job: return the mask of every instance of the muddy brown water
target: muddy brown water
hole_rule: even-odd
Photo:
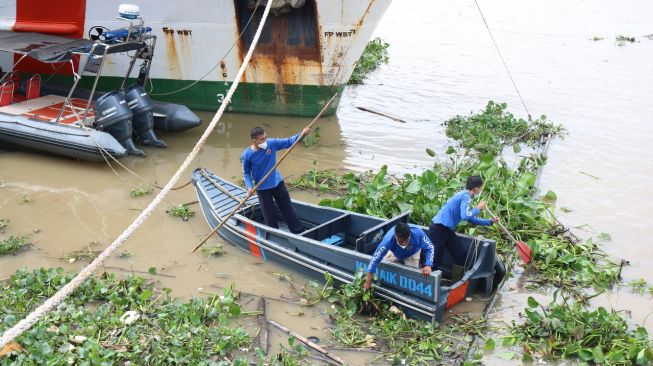
[[[589,225],[576,230],[583,237],[606,231],[613,239],[604,246],[612,256],[630,261],[623,273],[625,282],[641,278],[653,283],[653,247],[650,242],[650,205],[653,182],[653,104],[650,100],[653,93],[653,41],[642,36],[653,32],[653,6],[644,0],[587,2],[558,0],[532,3],[506,0],[479,3],[532,115],[546,114],[550,120],[564,124],[570,135],[551,144],[549,162],[542,177],[541,189],[556,191],[559,205],[571,211],[558,215],[569,226]],[[432,162],[423,149],[445,150],[448,143],[440,125],[447,118],[482,108],[489,99],[508,102],[515,115],[526,116],[473,2],[453,3],[440,0],[417,0],[392,4],[375,33],[390,43],[390,62],[369,78],[366,85],[347,88],[337,115],[319,122],[321,136],[317,146],[297,148],[280,169],[284,176],[298,176],[315,166],[319,169],[375,170],[385,163],[396,173],[421,170]],[[0,151],[0,217],[12,220],[2,240],[10,234],[29,234],[35,247],[19,255],[0,257],[0,279],[10,276],[17,268],[56,267],[78,270],[84,261],[68,262],[59,258],[90,245],[94,251],[108,246],[151,200],[152,194],[133,199],[129,194],[139,180],[117,168],[120,178],[108,166],[16,151]],[[128,258],[113,258],[105,265],[144,272],[151,266],[172,277],[156,276],[162,286],[170,287],[180,297],[198,296],[217,287],[233,284],[240,290],[271,297],[290,296],[288,285],[272,273],[290,273],[299,285],[307,280],[273,263],[261,262],[228,244],[224,255],[215,259],[189,252],[208,232],[208,226],[195,204],[196,216],[185,222],[165,214],[166,208],[196,199],[192,187],[174,191],[122,249],[134,254]],[[266,116],[226,115],[193,166],[206,167],[226,177],[240,178],[239,156],[249,140],[248,130],[256,124],[266,128],[270,136],[286,137],[299,131],[309,120]],[[207,124],[199,129],[180,134],[160,134],[170,147],[164,150],[147,149],[147,158],[126,158],[121,162],[145,179],[163,185],[175,171]],[[307,309],[271,303],[269,317],[308,336],[328,340],[325,306]],[[633,294],[626,286],[596,299],[593,305],[630,311],[632,324],[642,324],[653,333],[653,297]],[[516,287],[503,294],[495,312],[496,319],[515,319],[531,292]],[[405,124],[361,111],[355,107],[365,107],[402,118]],[[365,364],[371,357],[341,352],[351,364]],[[316,203],[321,198],[309,192],[292,192],[294,198]],[[620,34],[636,37],[637,42],[618,47],[613,38]],[[457,311],[479,312],[483,303],[470,303],[457,307]],[[493,357],[486,357],[487,364],[513,364]],[[285,341],[286,337],[273,333],[272,346]],[[590,41],[593,36],[606,37],[601,41]],[[205,122],[213,115],[201,112]]]

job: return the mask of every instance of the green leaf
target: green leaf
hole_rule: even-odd
[[[503,347],[508,347],[512,346],[516,344],[516,337],[512,336],[504,336],[503,339],[502,343]]]
[[[429,156],[434,157],[436,156],[435,152],[431,149],[430,148],[426,148],[426,152]]]
[[[494,350],[496,345],[494,340],[490,338],[489,338],[487,339],[486,340],[483,349],[485,351],[492,351]]]
[[[531,308],[536,308],[540,306],[540,304],[531,296],[529,296],[527,300],[528,306]]]
[[[589,361],[593,360],[593,354],[592,350],[588,349],[581,349],[578,354],[580,359],[584,361]]]
[[[152,275],[156,275],[157,273],[157,269],[155,267],[151,267],[148,269],[148,273]]]
[[[445,153],[448,154],[453,154],[457,151],[456,150],[453,146],[448,146],[448,147]]]
[[[514,153],[517,154],[520,152],[521,152],[521,148],[519,144],[520,143],[516,143],[512,145]]]
[[[407,194],[408,193],[415,194],[419,192],[421,187],[419,181],[417,180],[413,180],[406,189]]]
[[[554,192],[549,190],[545,195],[544,198],[545,199],[549,201],[555,201],[557,200],[557,196]]]
[[[522,356],[522,362],[525,363],[530,363],[534,362],[534,360],[531,354],[526,352],[524,352]]]
[[[646,365],[653,361],[653,350],[650,348],[644,348],[639,351],[637,355],[636,362],[639,365]]]
[[[593,357],[595,362],[600,364],[604,362],[604,355],[600,346],[597,345],[592,351]]]

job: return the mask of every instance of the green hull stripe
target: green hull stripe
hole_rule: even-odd
[[[231,112],[310,117],[316,116],[335,91],[340,94],[323,115],[327,116],[335,114],[339,101],[344,86],[288,85],[279,86],[275,84],[265,83],[240,83],[226,111]],[[189,80],[152,79],[153,90],[151,94],[152,99],[160,101],[182,104],[196,110],[217,110],[222,99],[226,95],[231,83],[214,81],[199,81],[191,87],[175,94],[165,95],[159,95],[179,90],[191,84]],[[97,88],[102,91],[118,90],[123,78],[115,77],[102,77]],[[71,76],[57,76],[52,77],[52,82],[71,84]],[[84,77],[80,82],[80,88],[91,88],[91,77]],[[146,90],[150,89],[149,81]],[[50,76],[44,76],[46,80]]]

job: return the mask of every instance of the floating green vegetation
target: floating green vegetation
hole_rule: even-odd
[[[599,36],[592,36],[594,37],[590,38],[590,40],[595,41],[600,41],[605,39],[605,37]]]
[[[25,204],[32,202],[27,193],[22,193],[20,198],[18,203]]]
[[[220,256],[224,254],[225,253],[224,248],[222,244],[215,244],[211,246],[203,246],[202,251],[204,254],[212,256]]]
[[[352,173],[348,173],[342,176],[333,170],[317,170],[317,161],[313,161],[313,168],[299,178],[292,180],[288,183],[291,188],[300,189],[306,189],[315,190],[323,193],[327,191],[336,192],[342,194],[347,193],[347,187],[350,181],[358,179],[358,177]]]
[[[610,312],[602,307],[589,312],[580,304],[563,299],[562,303],[553,302],[547,306],[540,305],[535,299],[529,296],[528,307],[525,311],[525,322],[520,325],[513,325],[512,335],[505,338],[503,344],[509,346],[517,343],[524,348],[523,361],[530,362],[536,357],[542,357],[546,359],[558,359],[577,358],[587,363],[605,365],[649,365],[653,360],[653,342],[649,338],[645,328],[639,327],[634,331],[630,329],[626,321],[617,312]]]
[[[622,35],[619,35],[615,37],[615,43],[619,46],[623,46],[627,43],[633,43],[636,41],[635,37],[626,36]]]
[[[320,127],[316,127],[309,135],[305,136],[302,141],[305,147],[316,145],[318,143],[321,136],[320,131]]]
[[[379,67],[383,63],[387,63],[389,59],[387,50],[390,45],[378,37],[368,42],[360,58],[357,63],[348,83],[351,84],[362,84],[368,75]]]
[[[22,250],[25,246],[30,244],[29,237],[25,235],[23,236],[16,236],[10,235],[9,238],[0,241],[0,255],[14,254]]]
[[[155,290],[143,278],[133,277],[118,280],[113,274],[105,274],[96,278],[90,278],[59,306],[16,340],[9,354],[0,359],[1,364],[22,365],[47,364],[51,365],[74,364],[84,365],[121,364],[155,365],[168,364],[219,365],[249,365],[246,354],[256,354],[252,347],[252,338],[243,327],[234,325],[234,321],[243,315],[233,289],[227,288],[221,296],[213,295],[206,299],[192,299],[184,303],[169,297],[169,289]],[[46,298],[50,296],[73,278],[60,269],[41,269],[30,272],[22,270],[16,272],[0,291],[0,307],[3,311],[3,318],[0,324],[0,333],[17,323]]]
[[[179,217],[184,221],[188,221],[190,217],[194,216],[195,212],[191,210],[189,206],[185,204],[180,204],[179,206],[175,206],[170,208],[171,209],[166,210],[166,213],[170,214],[170,215],[175,217]]]
[[[647,293],[651,295],[653,295],[653,285],[649,285],[646,281],[645,279],[641,278],[639,279],[630,281],[628,284],[631,288],[634,293],[639,293],[637,294],[643,295]]]
[[[583,294],[584,289],[593,288],[601,292],[614,284],[619,278],[619,264],[613,262],[592,240],[582,241],[570,234],[567,229],[559,225],[550,212],[556,193],[549,192],[541,198],[535,198],[537,170],[546,163],[546,155],[534,153],[520,159],[512,169],[499,155],[503,147],[523,143],[535,147],[547,134],[561,135],[563,128],[544,122],[544,117],[530,125],[506,112],[506,105],[490,102],[485,109],[468,117],[457,117],[449,121],[446,128],[464,149],[450,147],[446,158],[441,161],[435,153],[427,151],[435,160],[433,166],[420,174],[406,174],[400,177],[390,176],[385,165],[374,175],[342,177],[347,184],[347,193],[338,198],[321,200],[320,204],[381,217],[389,218],[410,210],[412,223],[428,226],[432,218],[453,194],[461,190],[467,177],[471,175],[481,175],[486,182],[481,200],[486,200],[493,212],[499,216],[503,224],[520,240],[527,241],[532,248],[534,261],[527,269],[527,279],[540,287],[545,286],[560,287],[581,299],[592,295]],[[470,235],[482,235],[487,238],[497,240],[500,252],[507,254],[515,252],[512,242],[495,227],[476,227],[464,224],[458,229]]]
[[[75,262],[77,260],[85,260],[90,261],[96,258],[102,251],[98,250],[92,250],[90,246],[88,246],[84,249],[70,252],[60,259],[70,262],[69,263]]]
[[[151,185],[147,184],[139,184],[138,186],[133,189],[130,193],[130,196],[136,198],[136,197],[140,197],[150,193],[153,191],[153,187]]]
[[[0,233],[4,232],[10,221],[10,219],[0,218]]]
[[[329,297],[335,308],[331,317],[334,326],[331,332],[336,340],[349,347],[362,347],[380,350],[384,358],[394,364],[422,365],[444,360],[451,361],[462,359],[468,344],[474,335],[482,335],[486,328],[482,319],[471,319],[463,316],[451,318],[448,323],[435,327],[430,323],[408,319],[396,308],[375,299],[371,292],[363,289],[364,275],[363,271],[358,271],[353,282],[342,286]],[[373,316],[373,318],[362,318],[357,315]]]
[[[447,136],[459,142],[460,146],[466,149],[474,150],[480,154],[490,153],[495,156],[500,154],[505,146],[513,146],[514,152],[518,154],[521,150],[520,143],[532,147],[537,147],[541,142],[543,137],[548,135],[561,136],[565,133],[562,126],[553,124],[547,121],[544,115],[530,123],[522,118],[517,119],[511,113],[507,112],[507,104],[490,101],[482,113],[474,113],[469,116],[457,116],[444,122]]]

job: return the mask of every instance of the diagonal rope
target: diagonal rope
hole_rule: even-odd
[[[505,60],[491,31],[489,26],[479,5],[477,0],[474,1],[482,19],[488,32],[498,54],[511,81],[515,89],[528,116],[529,121],[532,121],[531,115],[519,90],[516,84]]]
[[[104,261],[127,240],[132,233],[146,220],[178,181],[198,154],[223,114],[233,95],[250,60],[270,11],[273,1],[268,1],[258,29],[254,37],[250,48],[223,102],[200,139],[173,176],[147,207],[132,223],[118,238],[87,266],[81,270],[77,276],[47,300],[11,328],[5,331],[0,338],[0,349],[1,349],[37,322],[58,305],[89,277],[93,274]]]

